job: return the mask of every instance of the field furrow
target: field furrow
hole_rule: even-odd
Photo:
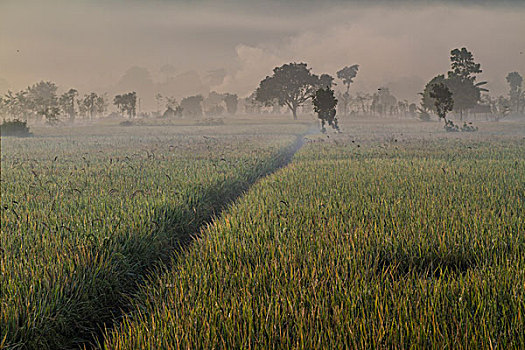
[[[525,348],[525,141],[521,138],[494,140],[454,139],[370,141],[358,145],[347,137],[332,137],[333,142],[314,139],[298,153],[290,165],[258,183],[229,210],[207,228],[200,239],[177,262],[143,288],[132,312],[116,330],[107,334],[103,347],[108,349],[245,348],[503,348]]]
[[[284,133],[279,135],[223,133],[219,135],[201,132],[197,135],[174,135],[164,129],[133,134],[64,137],[51,136],[28,139],[2,139],[1,288],[1,348],[69,348],[87,342],[106,325],[110,325],[128,304],[130,295],[151,271],[162,261],[168,262],[174,251],[190,242],[201,226],[257,180],[285,163],[298,146],[297,136]]]

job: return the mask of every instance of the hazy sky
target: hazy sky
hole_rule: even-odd
[[[46,1],[0,0],[0,91],[23,88],[40,80],[52,80],[63,88],[75,87],[86,93],[90,89],[112,92],[130,87],[134,80],[121,78],[132,67],[144,67],[150,72],[150,86],[144,93],[152,95],[157,85],[166,81],[168,75],[178,77],[173,82],[191,85],[187,79],[201,79],[190,88],[173,90],[174,96],[209,89],[246,95],[253,91],[261,79],[270,74],[273,67],[293,61],[307,62],[314,72],[333,74],[344,65],[359,64],[361,68],[352,89],[373,91],[382,86],[389,86],[397,97],[414,101],[418,100],[417,93],[431,77],[448,70],[450,49],[466,46],[482,66],[483,73],[480,79],[489,81],[489,88],[493,94],[506,93],[505,75],[515,70],[525,76],[525,1],[468,1],[469,6],[460,1],[392,1],[384,2],[362,1],[180,1],[115,1],[50,0]],[[176,89],[167,83],[165,90]]]

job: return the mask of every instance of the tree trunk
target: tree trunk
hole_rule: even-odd
[[[297,120],[297,106],[293,105],[291,109],[292,111],[294,121],[295,120]]]

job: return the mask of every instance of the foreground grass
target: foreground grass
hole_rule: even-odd
[[[104,323],[110,323],[128,303],[127,294],[136,290],[137,285],[158,262],[167,259],[175,249],[187,243],[202,224],[243,191],[258,178],[274,170],[283,163],[295,147],[296,137],[288,135],[237,135],[228,128],[228,133],[221,135],[176,135],[135,129],[131,132],[121,129],[118,135],[78,136],[57,135],[21,140],[14,139],[2,140],[1,215],[0,347],[17,348],[69,348],[89,340]]]
[[[525,348],[525,187],[525,143],[523,139],[486,141],[457,139],[374,142],[357,145],[349,139],[339,139],[331,143],[312,143],[301,150],[291,165],[259,183],[223,216],[207,228],[202,238],[170,268],[150,282],[135,301],[135,309],[116,330],[108,333],[103,347],[110,349],[241,348],[475,348]]]

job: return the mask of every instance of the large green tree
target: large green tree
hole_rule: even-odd
[[[306,63],[289,63],[282,66],[274,68],[272,76],[268,76],[261,81],[255,93],[256,100],[270,106],[276,101],[281,106],[287,106],[293,114],[293,118],[297,120],[297,108],[302,105],[308,100],[312,98],[316,89],[320,84],[320,80],[316,75],[312,74]]]

